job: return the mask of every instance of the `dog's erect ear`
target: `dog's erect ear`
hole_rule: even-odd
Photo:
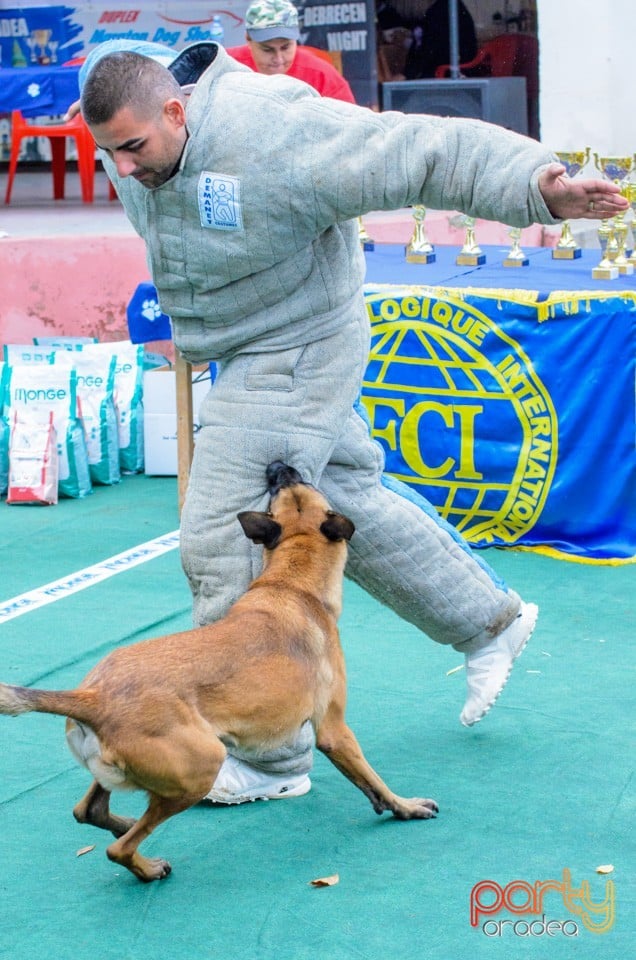
[[[273,520],[271,516],[265,513],[253,511],[245,511],[238,514],[238,519],[246,536],[255,543],[262,544],[268,549],[273,549],[279,541],[282,532],[282,528],[280,524]]]
[[[343,515],[333,512],[329,512],[326,520],[320,525],[320,531],[328,540],[333,541],[350,540],[355,530],[353,522]]]

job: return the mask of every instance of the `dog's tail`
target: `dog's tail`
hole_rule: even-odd
[[[91,709],[93,698],[90,690],[72,691],[51,691],[8,685],[0,682],[0,714],[16,716],[23,713],[32,712],[46,713],[71,717],[80,721],[90,723]]]

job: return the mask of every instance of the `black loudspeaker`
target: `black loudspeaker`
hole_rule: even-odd
[[[382,83],[382,110],[395,110],[407,113],[421,113],[441,116],[474,118],[494,123],[523,134],[528,134],[526,83],[525,77],[447,79],[436,79]]]

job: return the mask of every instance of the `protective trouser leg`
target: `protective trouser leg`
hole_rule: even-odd
[[[194,623],[199,626],[222,617],[260,571],[261,551],[245,538],[236,516],[241,511],[267,509],[266,466],[277,458],[293,465],[307,481],[318,485],[329,456],[355,401],[368,353],[367,315],[357,313],[338,335],[306,346],[267,354],[242,354],[218,365],[217,381],[201,407],[199,431],[181,525],[182,562],[193,593]],[[313,733],[306,723],[295,740],[264,756],[250,756],[233,749],[232,754],[272,773],[300,774],[311,769]]]
[[[347,576],[437,642],[452,645],[463,652],[485,645],[514,619],[519,609],[520,599],[468,546],[452,527],[444,522],[426,500],[404,485],[383,474],[384,458],[380,447],[370,440],[366,421],[357,412],[353,411],[324,471],[321,481],[321,489],[334,509],[347,515],[355,523],[356,531],[350,543]]]

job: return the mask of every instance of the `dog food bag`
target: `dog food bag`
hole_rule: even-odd
[[[58,503],[58,454],[53,412],[50,413],[47,421],[28,421],[23,411],[14,411],[9,450],[8,504],[42,504],[49,505]]]
[[[10,430],[9,425],[3,414],[4,408],[4,398],[9,369],[8,365],[4,361],[0,361],[0,497],[6,493],[8,484],[9,450],[9,444]]]
[[[39,347],[32,344],[4,344],[4,360],[11,366],[24,365],[34,363],[53,363],[55,350],[51,347]]]
[[[47,346],[54,350],[64,350],[73,351],[80,350],[84,344],[97,343],[97,338],[91,337],[33,337],[34,344],[41,346]]]
[[[122,473],[135,473],[142,472],[144,467],[143,394],[144,347],[128,341],[116,341],[97,344],[88,348],[92,351],[102,350],[117,357],[115,376],[114,397],[118,420],[119,448],[119,460]]]
[[[59,495],[79,499],[92,491],[84,432],[77,415],[77,373],[74,368],[45,363],[10,366],[8,386],[5,392],[5,415],[11,424],[16,413],[22,423],[46,425],[52,413],[57,438]]]
[[[85,435],[90,476],[94,484],[111,485],[120,481],[118,424],[114,400],[114,387],[117,358],[112,354],[99,349],[99,345],[87,344],[80,349],[69,351],[63,349],[55,351],[55,365],[73,366],[77,375],[77,399],[78,411]]]

